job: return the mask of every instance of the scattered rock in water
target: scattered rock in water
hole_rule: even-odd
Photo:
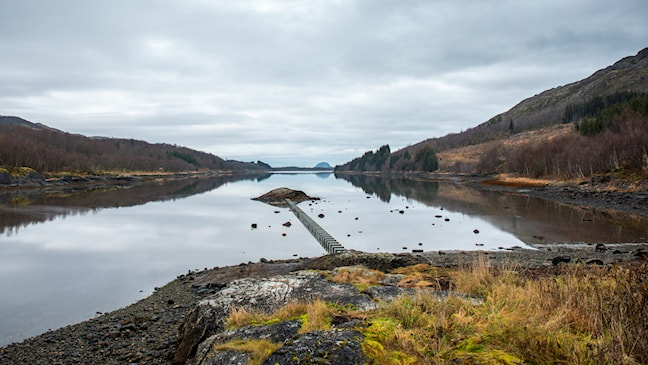
[[[322,213],[321,213],[319,214],[318,215],[319,218],[323,218],[326,216]]]
[[[481,232],[477,229],[474,229],[473,232],[474,234],[478,234]]]
[[[280,187],[272,190],[258,197],[251,199],[266,203],[274,206],[283,207],[288,207],[284,199],[289,199],[296,203],[299,203],[304,201],[308,201],[321,200],[317,197],[311,197],[302,191],[298,190],[294,190],[289,188],[284,187]],[[276,213],[279,211],[275,211]]]
[[[289,221],[286,222],[282,224],[284,227],[291,227],[292,223]]]

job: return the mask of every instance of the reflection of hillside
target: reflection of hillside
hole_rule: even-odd
[[[336,172],[335,177],[349,181],[354,186],[361,188],[365,193],[375,195],[381,200],[388,203],[391,199],[392,194],[409,198],[425,203],[434,201],[439,188],[439,183],[437,182],[411,180],[403,177],[388,177],[377,175],[340,174]]]
[[[503,230],[513,234],[526,243],[559,242],[633,242],[648,240],[648,219],[628,214],[588,209],[572,206],[549,200],[514,194],[473,189],[453,184],[442,184],[436,204],[440,205],[449,210],[458,211],[478,216]]]
[[[260,174],[258,175],[235,175],[204,177],[191,177],[180,179],[149,181],[145,182],[140,181],[125,185],[111,185],[72,187],[68,186],[55,188],[8,191],[0,193],[0,234],[16,232],[20,228],[32,224],[46,222],[61,216],[82,214],[107,208],[127,207],[140,205],[153,201],[162,201],[179,199],[213,190],[227,183],[242,180],[266,179],[271,174]]]
[[[645,242],[648,238],[648,218],[619,213],[605,212],[567,205],[552,201],[515,194],[475,189],[460,184],[429,182],[404,179],[392,179],[379,176],[347,175],[335,175],[348,181],[370,194],[376,194],[381,200],[389,202],[392,194],[404,196],[409,199],[413,199],[429,206],[441,207],[447,210],[478,217],[515,236],[522,241],[530,244],[545,242]]]

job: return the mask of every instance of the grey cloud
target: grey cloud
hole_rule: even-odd
[[[554,86],[578,80],[648,45],[647,5],[641,0],[632,0],[612,5],[602,0],[524,2],[509,0],[495,2],[409,1],[405,3],[387,0],[327,1],[136,1],[91,2],[82,0],[47,1],[25,0],[20,1],[0,0],[0,49],[5,56],[0,61],[0,114],[14,114],[76,133],[124,137],[180,144],[250,161],[270,156],[278,161],[318,159],[327,154],[338,164],[383,144],[401,147],[427,138],[467,129],[513,106],[522,99]]]

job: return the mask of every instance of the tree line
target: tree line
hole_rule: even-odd
[[[164,171],[173,172],[203,170],[263,169],[263,166],[255,164],[245,164],[226,161],[215,155],[176,145],[160,143],[152,144],[141,140],[110,138],[92,138],[80,135],[67,133],[48,128],[39,129],[20,125],[0,125],[0,166],[11,167],[29,167],[42,173],[68,171],[94,173],[118,171]]]
[[[424,146],[414,151],[407,150],[403,150],[392,153],[390,149],[389,145],[383,145],[375,152],[369,151],[345,164],[335,168],[336,172],[349,171],[374,172],[395,172],[418,171],[434,171],[438,169],[439,163],[436,154],[432,148]]]

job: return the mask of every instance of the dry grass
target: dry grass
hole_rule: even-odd
[[[299,302],[286,304],[273,313],[267,313],[256,311],[250,311],[243,308],[234,308],[231,312],[226,324],[227,329],[238,328],[245,326],[261,326],[291,320],[300,320],[302,323],[300,333],[304,333],[313,331],[330,329],[332,317],[338,309],[321,300],[315,300],[308,303]]]
[[[427,264],[418,264],[412,266],[400,268],[393,270],[391,273],[405,275],[398,285],[402,287],[413,288],[429,288],[439,290],[447,290],[452,289],[450,279],[448,275],[448,271],[445,269],[433,267]]]
[[[329,279],[334,282],[339,283],[353,284],[358,290],[362,291],[371,286],[379,285],[380,281],[384,279],[385,273],[375,270],[368,269],[360,266],[353,266],[351,267],[345,267],[337,268]]]
[[[643,340],[648,333],[648,302],[648,277],[645,266],[638,268],[615,267],[610,269],[575,266],[558,276],[535,279],[522,278],[512,270],[493,270],[482,260],[467,270],[457,270],[451,274],[458,290],[483,295],[486,299],[483,305],[475,306],[458,298],[441,301],[423,294],[413,297],[405,297],[385,305],[371,315],[371,325],[366,332],[365,350],[377,364],[395,364],[404,359],[413,364],[466,362],[508,364],[533,363],[642,364],[648,362],[648,347]]]
[[[497,364],[643,364],[648,363],[648,296],[648,265],[610,267],[570,266],[558,275],[530,278],[519,275],[515,267],[503,269],[490,267],[487,260],[479,259],[470,268],[442,269],[421,265],[396,270],[410,277],[443,275],[449,277],[457,291],[483,296],[484,304],[476,305],[459,297],[452,297],[442,300],[423,291],[413,296],[403,296],[390,303],[384,303],[377,309],[361,314],[320,301],[304,304],[290,304],[270,315],[251,314],[240,310],[232,312],[229,325],[260,324],[295,318],[302,320],[302,332],[330,328],[331,318],[337,314],[363,319],[367,325],[356,328],[365,335],[363,349],[371,364],[441,364],[464,363]],[[352,277],[364,280],[365,275],[345,273],[344,282],[350,281]]]
[[[249,353],[249,358],[248,365],[259,365],[266,358],[279,348],[281,347],[281,344],[277,344],[265,339],[261,339],[259,340],[236,340],[214,346],[213,350],[218,351],[234,350],[235,351]]]
[[[552,180],[543,179],[526,177],[515,177],[505,174],[501,174],[493,178],[482,181],[482,184],[486,185],[499,186],[512,187],[516,188],[535,187],[540,187],[545,186],[552,183]]]

